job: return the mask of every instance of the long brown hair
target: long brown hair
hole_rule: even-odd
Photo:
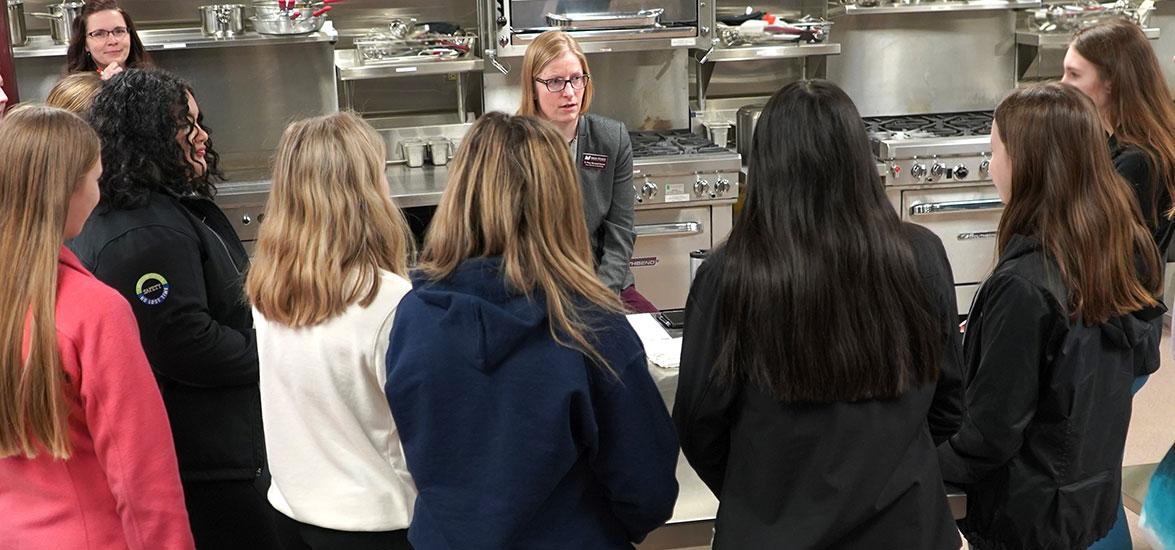
[[[581,306],[584,302],[611,312],[624,312],[618,297],[599,281],[594,272],[577,173],[566,150],[566,142],[549,123],[536,118],[493,113],[484,114],[469,130],[454,158],[447,187],[439,205],[421,255],[420,269],[430,280],[443,280],[468,258],[501,256],[505,281],[512,290],[527,294],[540,292],[546,299],[552,337],[565,346],[563,335],[604,369],[611,369],[589,341],[589,329],[582,324]]]
[[[130,40],[129,50],[125,68],[148,68],[153,66],[152,59],[145,49],[137,31],[132,17],[113,0],[91,0],[86,2],[72,23],[70,42],[67,48],[66,57],[66,73],[94,71],[98,68],[91,55],[85,49],[88,18],[95,13],[112,10],[120,13],[124,19]]]
[[[548,63],[568,52],[572,53],[580,63],[584,74],[590,74],[587,59],[578,43],[569,35],[560,31],[547,31],[540,34],[527,48],[522,64],[521,74],[522,92],[520,104],[516,114],[522,116],[541,116],[538,106],[538,100],[535,94],[535,78]],[[589,77],[584,90],[579,111],[581,115],[587,112],[590,106],[594,91],[592,80]]]
[[[381,269],[406,277],[408,254],[413,242],[406,221],[389,196],[385,174],[385,145],[375,131],[357,115],[345,112],[302,120],[287,127],[278,146],[265,221],[259,232],[256,255],[246,280],[246,291],[256,309],[268,319],[293,327],[315,325],[343,312],[351,304],[369,305],[378,296]]]
[[[99,158],[99,142],[96,134],[81,118],[61,109],[31,105],[15,108],[0,125],[0,233],[0,278],[4,288],[0,295],[0,453],[0,458],[21,455],[31,458],[45,451],[58,458],[68,458],[71,451],[67,425],[68,407],[65,392],[66,379],[58,346],[55,317],[58,257],[72,193]],[[27,335],[27,356],[22,346]]]
[[[1142,221],[1140,210],[1129,184],[1115,171],[1105,144],[1101,120],[1091,99],[1069,84],[1051,83],[1015,90],[1000,103],[995,112],[995,124],[1011,161],[1011,195],[999,224],[998,248],[1002,254],[1014,234],[1037,236],[1058,264],[1067,289],[1071,317],[1094,325],[1157,303],[1153,297],[1159,288],[1158,250]],[[1144,267],[1139,274],[1139,261]]]
[[[1156,195],[1164,188],[1170,196],[1175,197],[1175,104],[1163,76],[1158,59],[1149,41],[1139,26],[1123,18],[1109,21],[1079,31],[1070,45],[1095,67],[1100,77],[1109,84],[1111,97],[1105,114],[1119,143],[1136,146],[1146,153],[1156,181],[1153,191]],[[1156,212],[1143,212],[1146,218],[1156,222]],[[1174,210],[1160,214],[1169,217],[1175,216]]]

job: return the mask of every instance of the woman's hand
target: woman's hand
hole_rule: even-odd
[[[124,68],[116,61],[114,61],[101,70],[100,75],[101,79],[105,81],[124,71]]]

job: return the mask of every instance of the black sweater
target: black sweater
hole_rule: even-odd
[[[683,453],[720,501],[714,545],[716,549],[783,548],[849,548],[956,549],[960,542],[948,508],[931,434],[933,430],[940,439],[954,434],[962,409],[956,302],[950,268],[941,242],[929,230],[908,224],[904,226],[918,258],[919,269],[939,313],[942,338],[946,340],[939,384],[915,389],[896,399],[824,404],[782,404],[766,392],[754,386],[715,382],[711,374],[721,338],[718,323],[719,287],[727,258],[721,250],[710,256],[698,271],[687,305],[680,377],[674,411]]]

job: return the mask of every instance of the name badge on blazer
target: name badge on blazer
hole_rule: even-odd
[[[593,153],[584,153],[582,160],[583,167],[591,169],[605,169],[607,166],[608,158],[604,155]]]

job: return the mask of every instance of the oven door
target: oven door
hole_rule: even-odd
[[[567,30],[588,30],[592,27],[600,29],[609,28],[607,24],[608,18],[600,17],[605,14],[614,15],[619,23],[611,28],[631,28],[639,23],[639,14],[653,10],[662,10],[658,21],[661,26],[695,26],[698,20],[699,0],[509,0],[511,26],[517,31],[542,30],[554,26],[571,26]],[[548,14],[555,17],[549,19]]]
[[[636,288],[650,301],[660,309],[683,308],[689,291],[690,283],[690,252],[701,249],[708,249],[712,247],[711,206],[701,207],[636,210],[634,226],[636,237],[630,266],[636,280]]]
[[[980,283],[989,275],[996,263],[997,230],[1003,206],[993,185],[903,191],[901,214],[904,220],[919,224],[933,231],[943,242],[955,280],[959,311],[962,315],[967,312]]]

